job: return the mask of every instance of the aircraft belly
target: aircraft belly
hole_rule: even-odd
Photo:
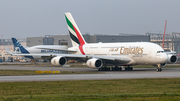
[[[141,58],[143,57],[137,57],[133,59],[135,60],[137,65],[146,65],[150,64],[148,65],[158,64],[160,62],[156,59],[151,57],[152,58],[146,57]]]
[[[106,61],[106,65],[121,65],[116,61]]]
[[[133,56],[132,58],[135,62],[137,64],[148,64],[149,62],[149,58],[147,58],[147,56],[140,55],[138,56]]]
[[[34,59],[41,59],[41,56],[33,56]]]

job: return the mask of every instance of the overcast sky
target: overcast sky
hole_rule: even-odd
[[[159,33],[164,33],[165,20],[167,20],[167,24],[166,33],[180,32],[180,0],[0,0],[0,35],[3,35],[4,38],[9,39],[12,37],[20,38],[33,37],[42,37],[46,35],[56,35],[67,34],[68,31],[64,15],[65,12],[70,12],[74,18],[82,34],[87,34],[85,33],[94,34],[106,34],[113,35],[121,33],[134,34],[145,34],[146,32]]]

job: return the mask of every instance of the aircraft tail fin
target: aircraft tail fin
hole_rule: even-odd
[[[85,43],[86,45],[86,43],[77,25],[76,24],[76,23],[73,18],[71,14],[72,13],[65,13],[65,16],[68,28],[71,40],[73,48],[75,46],[83,46]]]
[[[14,52],[17,53],[29,53],[17,40],[16,38],[12,38],[12,39],[14,46]]]
[[[7,47],[6,48],[6,53],[11,54],[13,53],[9,51],[11,50]]]

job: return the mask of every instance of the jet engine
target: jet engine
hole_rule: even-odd
[[[177,57],[175,55],[169,54],[168,57],[168,63],[167,61],[168,64],[172,64],[176,62],[177,61]]]
[[[61,66],[65,65],[67,61],[65,57],[63,57],[57,56],[59,57],[55,57],[51,59],[51,64],[54,65],[61,65]]]
[[[100,59],[92,58],[94,59],[89,59],[86,63],[88,67],[95,68],[101,68],[103,65],[103,63],[101,59]]]

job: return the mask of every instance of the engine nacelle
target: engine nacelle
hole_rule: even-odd
[[[100,59],[92,58],[94,59],[89,59],[86,63],[88,67],[95,68],[101,68],[103,65],[103,63],[101,59]]]
[[[61,65],[62,66],[66,64],[67,60],[65,57],[63,57],[57,56],[59,57],[55,57],[51,59],[51,64],[53,65],[57,65],[55,66]]]
[[[168,59],[167,63],[170,64],[176,63],[177,59],[177,56],[175,55],[170,54],[168,55]]]

